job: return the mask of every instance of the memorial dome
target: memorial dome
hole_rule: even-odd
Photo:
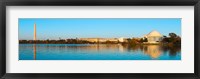
[[[154,37],[162,37],[162,36],[159,32],[154,30],[154,31],[151,32],[146,36],[151,37],[153,36]]]

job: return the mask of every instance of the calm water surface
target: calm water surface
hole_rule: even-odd
[[[166,47],[158,45],[150,45],[134,46],[130,46],[118,44],[19,44],[19,60],[181,60],[181,48],[179,47]]]

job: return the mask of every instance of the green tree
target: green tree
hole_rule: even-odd
[[[165,36],[163,36],[163,38],[161,42],[170,46],[179,45],[181,44],[181,37],[180,37],[174,33],[169,33],[169,37]]]
[[[174,33],[169,33],[169,36],[172,38],[176,38],[178,36]]]

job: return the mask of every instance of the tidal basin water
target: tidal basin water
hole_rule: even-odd
[[[19,60],[181,60],[181,48],[179,47],[169,47],[158,45],[140,45],[132,46],[117,44],[19,44]]]

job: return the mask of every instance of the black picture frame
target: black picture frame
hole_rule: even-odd
[[[0,78],[11,79],[36,79],[34,78],[41,79],[95,79],[145,79],[199,79],[200,77],[200,53],[199,55],[200,49],[199,50],[200,40],[200,31],[200,22],[199,24],[200,18],[200,1],[198,0],[0,0]],[[194,6],[194,15],[195,36],[194,40],[195,42],[194,51],[195,49],[194,63],[195,69],[194,73],[6,73],[6,23],[6,6]]]

